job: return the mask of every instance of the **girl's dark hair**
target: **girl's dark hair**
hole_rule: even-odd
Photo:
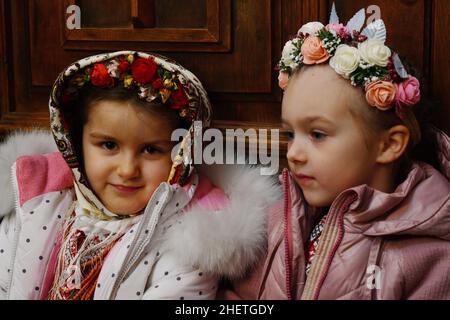
[[[62,111],[63,117],[69,127],[69,133],[81,168],[84,170],[84,164],[82,143],[83,129],[88,120],[89,110],[92,105],[101,101],[112,101],[130,103],[152,113],[156,114],[169,123],[173,130],[180,128],[188,129],[190,125],[186,120],[179,116],[178,111],[169,108],[160,103],[150,102],[144,101],[139,98],[137,90],[133,88],[129,89],[119,85],[113,88],[100,88],[87,84],[79,92],[78,98],[62,107]]]

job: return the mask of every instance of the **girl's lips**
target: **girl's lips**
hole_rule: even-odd
[[[313,177],[308,176],[300,174],[296,174],[295,177],[296,175],[297,180],[300,185],[305,186],[309,185],[314,179]]]
[[[142,188],[143,187],[136,187],[120,185],[111,184],[116,190],[122,193],[132,193]]]

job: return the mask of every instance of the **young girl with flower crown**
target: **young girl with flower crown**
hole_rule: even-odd
[[[33,154],[54,151],[47,134],[40,132],[10,137],[0,148],[1,223],[0,228],[0,299],[39,299],[72,300],[105,299],[210,299],[215,297],[218,279],[222,277],[233,278],[240,276],[255,259],[264,240],[259,231],[264,224],[263,211],[277,198],[277,189],[269,179],[259,176],[257,169],[237,169],[230,171],[205,171],[191,166],[192,123],[195,119],[206,126],[210,123],[211,107],[206,93],[200,82],[192,73],[168,59],[139,52],[123,51],[89,57],[76,62],[62,72],[53,86],[49,103],[51,129],[58,151],[44,154]],[[172,162],[171,154],[175,144],[171,140],[172,131],[178,128],[189,128]]]
[[[287,159],[289,166],[280,177],[284,190],[284,199],[272,208],[268,220],[268,242],[266,256],[245,280],[236,282],[231,290],[221,291],[222,298],[269,299],[450,299],[450,139],[438,130],[422,131],[414,113],[414,108],[419,108],[420,94],[419,80],[407,73],[398,56],[385,45],[386,31],[382,20],[377,20],[360,33],[364,20],[364,12],[360,12],[344,27],[333,13],[330,24],[325,26],[318,22],[308,23],[300,29],[297,37],[286,44],[280,64],[280,86],[285,90],[282,105],[282,123],[289,136]],[[426,163],[415,157],[415,149],[431,140],[436,156],[432,162]]]

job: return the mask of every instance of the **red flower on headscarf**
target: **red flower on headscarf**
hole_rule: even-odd
[[[125,74],[128,69],[130,65],[128,61],[122,60],[124,61],[120,61],[118,65],[118,68],[123,75],[124,72]]]
[[[139,58],[133,62],[132,67],[131,65],[133,78],[139,83],[142,84],[146,84],[150,82],[153,78],[157,70],[157,65],[152,57],[147,59],[143,58]]]
[[[114,81],[110,75],[105,65],[100,63],[96,63],[93,67],[90,75],[92,84],[95,86],[103,88],[109,87],[113,85]]]
[[[179,83],[178,86],[178,90],[174,91],[171,95],[172,103],[170,107],[170,108],[178,110],[186,106],[188,102],[188,99],[181,85]]]
[[[152,87],[156,89],[159,89],[163,87],[163,81],[161,79],[157,79],[152,83]]]

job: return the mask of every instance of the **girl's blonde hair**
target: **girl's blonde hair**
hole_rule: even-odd
[[[410,139],[404,154],[395,164],[398,180],[404,179],[410,168],[413,161],[426,162],[441,172],[443,172],[438,156],[439,148],[438,143],[436,139],[435,128],[433,121],[433,112],[437,105],[432,99],[423,94],[420,102],[414,106],[403,110],[400,118],[394,108],[384,111],[369,106],[365,101],[363,92],[360,92],[365,105],[360,105],[351,104],[350,111],[353,116],[363,120],[361,127],[362,132],[365,134],[367,144],[374,137],[381,132],[385,131],[397,125],[403,125],[408,128],[410,135]],[[409,72],[419,78],[418,72],[408,65]],[[424,84],[426,83],[422,77],[421,81],[423,93],[428,91]]]

